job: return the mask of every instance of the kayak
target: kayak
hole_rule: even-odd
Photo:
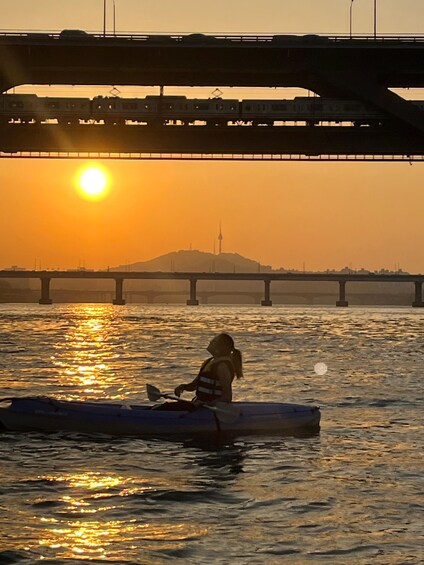
[[[318,406],[267,402],[235,402],[228,405],[235,413],[235,417],[230,419],[220,417],[221,408],[218,413],[202,407],[194,411],[167,410],[159,409],[162,405],[133,405],[97,402],[59,400],[51,397],[39,396],[10,398],[0,400],[0,427],[9,431],[40,431],[44,432],[71,431],[86,433],[101,433],[119,436],[164,437],[225,432],[240,434],[292,433],[303,431],[319,431],[320,411]]]

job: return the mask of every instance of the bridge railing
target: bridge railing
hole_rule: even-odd
[[[65,35],[60,31],[39,31],[33,30],[23,31],[0,30],[0,38],[14,38],[29,39],[33,42],[40,41],[60,40],[64,42],[89,42],[93,40],[125,40],[141,42],[163,43],[168,42],[177,43],[181,42],[194,45],[211,44],[215,41],[222,41],[238,43],[271,43],[277,45],[281,43],[291,43],[295,45],[310,45],[351,41],[355,43],[359,41],[372,43],[391,42],[415,42],[420,43],[424,42],[424,34],[382,34],[377,36],[365,34],[311,34],[285,34],[281,33],[269,34],[242,34],[238,33],[196,34],[154,33],[150,34],[142,33],[109,33],[91,32],[76,34],[69,33]]]

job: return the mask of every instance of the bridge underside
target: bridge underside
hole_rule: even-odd
[[[84,155],[93,153],[126,157],[145,155],[171,155],[195,159],[203,155],[217,158],[248,155],[252,156],[302,156],[307,157],[354,156],[373,159],[377,156],[395,157],[401,159],[424,156],[424,137],[418,133],[387,127],[369,127],[283,126],[265,127],[234,126],[220,127],[194,126],[185,127],[179,126],[151,127],[147,126],[117,126],[95,125],[63,126],[51,124],[9,124],[0,128],[0,156],[46,156],[51,153]]]
[[[310,89],[321,96],[359,100],[383,112],[394,125],[393,130],[365,131],[349,131],[321,127],[308,130],[284,128],[267,132],[237,130],[215,131],[196,129],[184,131],[131,129],[111,132],[106,129],[68,129],[38,128],[4,129],[0,132],[1,150],[6,153],[24,151],[95,151],[122,152],[232,154],[236,153],[321,155],[326,154],[423,155],[424,111],[392,92],[389,88],[424,87],[424,38],[379,40],[338,38],[297,39],[281,36],[277,38],[199,38],[193,43],[182,37],[156,38],[87,37],[66,39],[46,35],[31,34],[27,36],[0,36],[0,92],[22,84],[39,84],[177,86],[297,87]]]

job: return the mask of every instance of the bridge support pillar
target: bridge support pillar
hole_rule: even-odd
[[[115,297],[113,300],[113,305],[125,305],[126,302],[123,298],[123,285],[124,279],[120,278],[116,279],[115,280],[116,287],[115,292]]]
[[[424,303],[422,297],[422,281],[415,281],[415,299],[412,304],[413,307],[424,307]]]
[[[39,301],[39,304],[46,305],[51,305],[53,301],[50,297],[50,283],[51,279],[48,277],[43,277],[39,280],[41,280],[41,297]]]
[[[262,306],[272,306],[272,301],[270,298],[270,290],[271,280],[264,280],[265,288],[265,296],[261,303]]]
[[[197,279],[190,279],[190,297],[187,301],[187,305],[190,305],[195,306],[199,305],[199,302],[196,297],[196,291]]]
[[[348,305],[348,301],[346,300],[345,289],[346,285],[346,281],[339,281],[339,300],[336,301],[336,306],[339,307],[347,307]]]

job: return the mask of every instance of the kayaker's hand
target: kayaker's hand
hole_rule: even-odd
[[[186,387],[182,384],[175,388],[174,393],[176,396],[180,397],[183,392],[184,392],[185,388]]]

